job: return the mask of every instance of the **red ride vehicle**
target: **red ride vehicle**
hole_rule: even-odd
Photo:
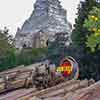
[[[69,80],[70,79],[78,79],[79,73],[79,68],[78,64],[74,58],[69,56],[70,57],[67,57],[62,60],[61,59],[60,66],[57,68],[59,72],[61,72],[64,77]]]

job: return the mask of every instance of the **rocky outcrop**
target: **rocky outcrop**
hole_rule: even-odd
[[[52,39],[55,34],[58,33],[62,32],[65,33],[65,32],[69,33],[68,36],[72,35],[71,34],[71,24],[67,21],[66,14],[66,10],[62,8],[61,4],[60,4],[59,0],[36,0],[36,3],[34,5],[34,10],[29,18],[29,19],[26,20],[23,25],[21,29],[18,29],[17,34],[16,32],[15,43],[16,48],[22,48],[23,46],[30,47],[40,47],[41,45],[40,40],[41,42],[41,37],[43,38],[42,41],[46,42],[44,40]],[[35,43],[40,42],[37,44]]]

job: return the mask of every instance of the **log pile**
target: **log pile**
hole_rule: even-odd
[[[13,92],[9,93],[6,95],[2,95],[0,96],[0,100],[100,100],[100,82],[94,83],[94,81],[88,80],[90,81],[86,80],[81,81],[79,80],[69,80],[71,81],[66,81],[62,83],[52,87],[39,91],[36,88],[24,89],[17,90]],[[91,82],[91,86],[90,84]]]
[[[16,100],[30,100],[32,97],[37,96],[39,98],[45,100],[43,99],[48,100],[48,98],[54,97],[55,99],[55,97],[59,98],[60,96],[60,98],[64,96],[66,94],[71,91],[74,91],[79,89],[84,88],[88,86],[88,80],[80,81],[78,80],[74,81],[76,80],[72,80],[68,82],[68,81],[65,82],[53,87],[40,91],[39,91],[32,93],[31,93],[28,95],[17,98]]]
[[[32,74],[35,70],[35,67],[39,66],[40,62],[39,64],[34,64],[26,67],[23,65],[13,69],[2,72],[0,72],[0,93],[7,92],[5,91],[9,91],[19,88],[24,87],[28,87],[30,83],[31,85],[32,83]]]
[[[36,84],[34,84],[33,83],[34,76],[37,76],[34,74],[37,74],[36,71],[37,68],[41,68],[40,69],[44,68],[44,69],[42,70],[44,75],[41,77],[41,75],[37,75],[38,76],[36,80],[39,78],[44,78],[41,80],[44,80],[41,82],[45,83],[43,81],[46,80],[47,82],[47,83],[43,88],[47,85],[48,84],[48,80],[49,76],[47,72],[46,74],[47,71],[44,70],[45,68],[46,67],[42,64],[44,66],[41,66],[41,63],[38,63],[25,67],[23,65],[13,69],[5,71],[0,73],[0,93],[7,92],[5,91],[10,91],[15,89],[23,87],[25,88],[30,86],[30,85],[32,86]],[[55,83],[61,81],[59,80],[55,80]],[[49,85],[52,86],[52,82],[49,82]],[[37,83],[40,84],[40,82]],[[34,82],[35,83],[35,79]],[[54,81],[53,82],[54,84]]]
[[[17,68],[3,72],[0,73],[0,92],[4,94],[0,94],[0,100],[100,100],[100,82],[95,83],[95,81],[93,79],[89,80],[61,80],[56,79],[50,82],[51,86],[51,87],[46,88],[48,89],[39,90],[33,86],[34,87],[28,88],[22,88],[19,87],[24,87],[26,84],[26,87],[27,87],[29,83],[32,84],[32,79],[31,75],[34,70],[36,66],[39,66],[39,64],[34,64],[36,65],[31,65],[27,67],[21,66]],[[17,90],[6,92],[8,90],[12,90],[10,89],[18,89]],[[57,83],[58,81],[60,81],[60,83],[61,84],[57,84]],[[16,88],[20,88],[20,89],[19,89]]]
[[[29,78],[31,74],[31,70],[26,70],[28,71],[20,71],[22,72],[19,71],[15,73],[11,73],[1,77],[0,80],[0,93],[15,89],[26,86]],[[31,80],[28,81],[31,82]]]

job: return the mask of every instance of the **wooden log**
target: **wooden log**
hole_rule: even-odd
[[[30,65],[26,66],[22,65],[21,66],[17,66],[16,68],[11,69],[1,72],[0,71],[0,76],[9,74],[14,73],[16,73],[18,71],[31,70],[33,69],[34,71],[34,68],[39,66],[41,63],[37,63]]]
[[[6,74],[12,73],[18,71],[16,70],[21,69],[25,66],[24,65],[20,65],[22,66],[19,66],[15,68],[7,70],[6,71],[0,72],[0,76]]]
[[[22,89],[16,90],[12,92],[10,92],[5,95],[0,95],[0,100],[16,100],[16,98],[17,98],[23,95],[23,96],[28,93],[31,93],[31,90],[33,92],[34,90],[34,92],[38,90],[35,88],[31,88],[29,89]]]
[[[4,80],[2,81],[0,81],[0,85],[1,89],[0,87],[0,93],[10,90],[12,90],[20,87],[27,86],[28,88],[28,84],[30,84],[31,83],[32,85],[32,74],[34,71],[34,66],[38,67],[37,66],[40,64],[36,63],[38,64],[34,64],[27,67],[21,66],[18,67],[10,70],[5,71],[0,73],[0,80]],[[19,85],[14,84],[16,83]]]
[[[62,100],[62,97],[58,96],[54,96],[56,97],[49,97],[42,100]]]
[[[38,97],[35,96],[30,99],[28,100],[43,100],[38,98]]]
[[[25,92],[16,97],[16,99],[14,100],[27,100],[32,99],[29,97],[33,97],[32,94],[37,92],[37,90],[38,89],[34,88],[29,91],[25,93]],[[34,96],[35,96],[35,95],[34,94]]]
[[[12,95],[1,100],[11,100],[13,97],[13,100],[34,100],[34,96],[41,98],[44,98],[44,100],[55,100],[55,97],[56,99],[56,100],[89,100],[84,98],[91,98],[91,100],[93,99],[91,97],[95,98],[92,96],[94,95],[91,95],[92,91],[94,93],[95,91],[95,95],[94,96],[96,96],[97,94],[98,98],[97,96],[98,99],[100,96],[99,97],[100,89],[100,82],[97,83],[92,85],[89,88],[88,85],[88,80],[79,81],[75,80],[70,80],[72,81],[62,83],[58,85],[44,90],[38,91],[34,91],[33,89],[29,90],[26,92],[23,91],[22,94],[20,91],[20,93],[16,95]],[[58,99],[57,98],[56,97],[58,97]],[[97,93],[98,91],[98,94]]]
[[[81,89],[74,91],[76,92],[69,93],[69,95],[66,94],[63,99],[63,100],[67,100],[65,99],[70,100],[100,100],[100,81],[88,87]]]
[[[88,85],[88,80],[85,80],[78,83],[68,85],[70,86],[65,86],[61,88],[54,91],[52,91],[42,95],[43,96],[38,96],[41,98],[46,98],[56,96],[58,96],[62,94],[68,93],[70,91],[74,91],[78,89],[87,87]]]
[[[56,86],[43,90],[35,92],[29,93],[23,96],[21,96],[18,98],[16,99],[19,100],[30,100],[28,99],[34,96],[42,96],[42,95],[56,90],[62,88],[66,86],[68,86],[72,84],[79,83],[81,81],[77,80],[69,80],[71,81],[67,81]]]
[[[79,82],[79,80],[69,80],[71,81],[67,81],[53,87],[45,89],[45,90],[40,91],[40,92],[35,94],[36,96],[40,95],[39,96],[44,94],[49,93],[53,91],[57,90],[66,86],[68,86]]]
[[[17,88],[24,87],[26,85],[25,82],[29,82],[27,83],[27,87],[29,83],[32,83],[32,79],[28,80],[30,78],[31,78],[32,71],[30,70],[25,71],[27,70],[23,71],[25,72],[18,72],[15,74],[11,74],[7,75],[4,77],[0,78],[0,93],[5,92],[9,90],[13,90]],[[13,76],[14,75],[16,76]]]
[[[18,88],[24,87],[25,81],[25,79],[19,79],[11,82],[7,82],[7,85],[5,87],[5,83],[0,84],[0,93],[5,93],[3,92],[14,90]]]

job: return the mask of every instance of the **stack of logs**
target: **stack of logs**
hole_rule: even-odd
[[[57,85],[50,88],[49,88],[39,91],[35,88],[27,89],[23,89],[17,90],[13,92],[9,93],[5,95],[1,95],[0,98],[0,100],[100,100],[100,95],[99,97],[100,91],[100,82],[94,83],[94,81],[92,80],[82,80],[84,81],[76,80],[69,80],[71,81],[67,81]]]
[[[35,85],[36,86],[34,82],[35,82],[34,78],[33,77],[36,72],[36,68],[38,67],[38,69],[41,65],[41,63],[37,63],[39,64],[34,64],[26,67],[23,65],[13,69],[5,71],[0,73],[0,93],[2,93],[17,89],[22,88],[27,88],[31,86],[32,87]],[[57,84],[65,80],[61,78],[59,78],[52,80],[48,81],[50,78],[49,79],[49,74],[46,74],[46,75],[42,77],[43,76],[39,77],[35,77],[38,78],[42,78],[40,77],[44,78],[42,79],[44,82],[46,79],[48,82],[46,85],[52,86]],[[41,87],[42,82],[41,85],[38,81],[38,85],[39,83]],[[44,72],[46,72],[45,69]],[[42,88],[44,88],[43,85]]]
[[[0,96],[0,100],[100,100],[100,95],[99,97],[100,91],[100,82],[95,83],[95,81],[93,80],[75,80],[63,81],[59,84],[51,87],[49,87],[46,89],[41,90],[37,90],[35,87],[29,88],[19,88],[22,87],[27,87],[27,84],[32,84],[32,79],[31,75],[34,70],[35,67],[41,65],[39,64],[35,64],[27,67],[21,66],[14,69],[3,72],[0,73],[0,93],[3,93]],[[16,89],[18,90],[10,91],[8,90],[14,90],[12,89]],[[6,92],[6,96],[5,94]]]
[[[26,67],[23,65],[13,69],[5,71],[0,73],[0,93],[2,93],[8,91],[9,91],[23,87],[24,87],[24,88],[29,86],[29,84],[32,84],[32,73],[33,73],[35,69],[33,69],[37,66],[39,66],[39,64],[34,64]]]

